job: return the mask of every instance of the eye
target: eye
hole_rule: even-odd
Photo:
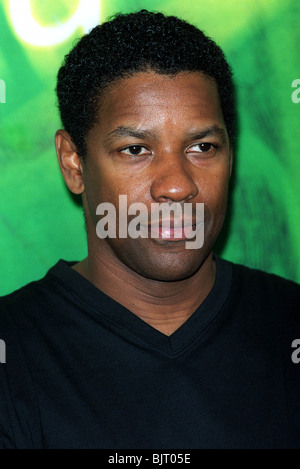
[[[129,156],[139,156],[151,154],[149,153],[151,152],[144,147],[139,145],[132,145],[134,146],[129,146],[121,150],[121,154],[122,153]]]
[[[212,153],[213,150],[213,153],[216,149],[216,146],[210,143],[204,142],[200,143],[198,143],[188,148],[187,152],[190,153],[208,153],[208,152]]]

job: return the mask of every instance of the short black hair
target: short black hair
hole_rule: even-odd
[[[118,79],[149,69],[161,74],[174,75],[181,72],[202,72],[215,80],[218,90],[224,119],[230,141],[234,139],[235,111],[232,72],[222,50],[215,42],[196,27],[179,18],[145,10],[134,13],[118,14],[92,29],[88,34],[84,35],[66,57],[58,73],[56,91],[62,124],[71,137],[77,148],[79,154],[83,159],[86,154],[86,136],[97,120],[97,113],[102,94],[106,88]]]

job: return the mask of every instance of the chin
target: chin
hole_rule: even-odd
[[[114,254],[122,264],[126,266],[132,271],[145,278],[157,281],[163,281],[168,282],[184,280],[194,275],[199,270],[209,254],[211,250],[211,246],[206,244],[199,250],[192,250],[185,249],[183,243],[174,243],[162,245],[145,243],[142,242],[139,244],[136,239],[129,250],[127,242],[125,250],[125,243],[114,245],[113,248]]]
[[[181,281],[189,278],[196,273],[199,268],[194,271],[182,272],[176,272],[172,271],[164,272],[159,271],[155,272],[152,272],[146,275],[140,274],[147,278],[151,280],[163,282],[172,282]]]
[[[165,258],[165,256],[162,256],[153,258],[147,262],[140,262],[137,264],[130,262],[130,265],[127,264],[127,266],[143,277],[153,280],[158,281],[172,282],[186,279],[194,275],[200,268],[204,260],[202,255],[201,259],[197,258],[192,259],[172,258]]]

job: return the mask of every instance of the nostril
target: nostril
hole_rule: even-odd
[[[155,178],[151,186],[151,194],[153,199],[157,201],[168,201],[168,200],[180,202],[189,200],[195,197],[198,193],[198,188],[196,184],[191,176],[186,174],[180,174],[170,171],[169,174],[159,178]]]

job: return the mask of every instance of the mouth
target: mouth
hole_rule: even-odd
[[[141,227],[148,232],[148,237],[160,240],[164,240],[177,242],[179,241],[191,239],[196,236],[197,230],[199,228],[199,224],[192,220],[188,221],[177,220],[164,220],[156,223],[152,223],[147,226]]]

